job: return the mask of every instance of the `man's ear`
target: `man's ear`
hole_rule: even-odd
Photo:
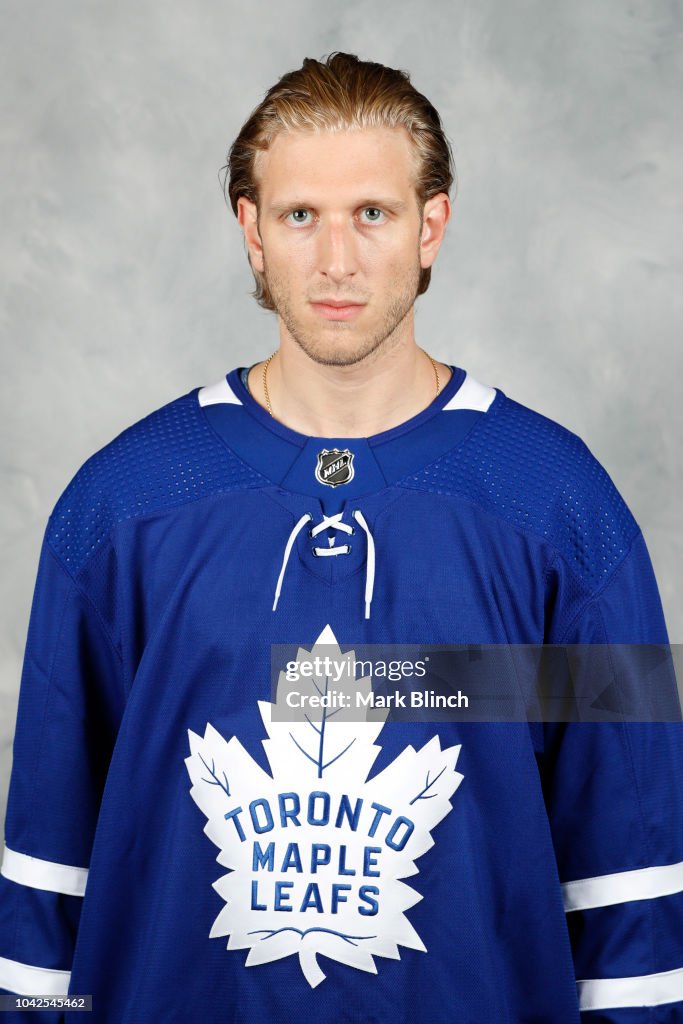
[[[251,265],[256,271],[263,272],[264,268],[263,257],[263,250],[258,228],[258,213],[256,203],[241,195],[237,201],[237,217],[243,231]]]
[[[445,234],[446,226],[451,214],[451,206],[448,194],[441,192],[426,201],[423,212],[423,223],[419,246],[421,267],[425,269],[433,265]]]

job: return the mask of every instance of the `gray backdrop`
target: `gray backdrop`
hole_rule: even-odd
[[[578,433],[610,473],[644,531],[657,574],[672,641],[683,642],[680,508],[681,254],[681,8],[664,0],[555,3],[544,0],[442,0],[428,4],[346,0],[343,11],[308,0],[301,3],[119,0],[116,5],[82,0],[53,5],[27,0],[4,0],[1,66],[3,415],[2,430],[2,664],[0,670],[0,821],[4,816],[20,670],[42,532],[56,499],[84,460],[132,422],[195,386],[212,382],[234,366],[262,359],[277,346],[276,321],[248,296],[252,283],[237,223],[223,199],[216,175],[244,118],[278,76],[309,57],[341,49],[409,70],[414,83],[439,109],[454,147],[459,183],[453,218],[427,294],[417,302],[417,341],[436,357],[459,365]]]

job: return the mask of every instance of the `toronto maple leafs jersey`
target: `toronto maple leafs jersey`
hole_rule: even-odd
[[[249,394],[241,367],[170,402],[128,428],[84,463],[55,503],[42,542],[22,673],[0,879],[0,990],[5,994],[91,994],[96,1024],[209,1024],[387,1022],[483,1024],[669,1024],[683,1020],[683,746],[680,723],[382,721],[350,723],[323,716],[295,725],[276,720],[271,678],[271,645],[352,651],[357,644],[667,644],[664,616],[643,535],[608,475],[578,436],[453,366],[450,379],[430,406],[401,425],[367,438],[305,437],[274,419]],[[82,1021],[75,1011],[58,1009],[3,1020]]]

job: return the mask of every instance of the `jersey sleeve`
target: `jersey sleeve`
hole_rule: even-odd
[[[683,1020],[683,723],[670,721],[545,723],[541,773],[574,959],[581,1018],[587,1024],[671,1024]],[[571,620],[562,623],[562,643],[613,645],[668,644],[667,632],[654,574],[643,536],[638,530],[627,553],[607,582],[572,612]],[[668,706],[681,711],[673,668],[669,676]]]
[[[22,668],[0,874],[0,994],[68,994],[71,968],[100,802],[122,707],[121,657],[111,632],[87,593],[50,546],[47,527],[42,543]],[[31,1013],[32,1021],[56,1022],[62,1019],[61,1012]],[[7,1023],[26,1019],[25,1012],[2,1014]]]

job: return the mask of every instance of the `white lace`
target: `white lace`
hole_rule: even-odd
[[[374,540],[367,523],[360,510],[353,510],[352,515],[365,531],[367,542],[366,579],[364,599],[365,603],[365,618],[370,618],[370,606],[373,594],[375,569],[375,551]],[[305,513],[293,527],[286,544],[281,568],[276,587],[272,611],[276,610],[281,591],[285,571],[293,545],[299,532],[314,517],[309,513]],[[325,529],[340,530],[348,534],[353,534],[354,530],[352,526],[342,521],[342,512],[329,516],[323,514],[322,521],[310,529],[310,536],[315,537]],[[328,538],[328,547],[314,546],[312,550],[316,556],[334,556],[350,552],[350,544],[336,545],[334,536]]]

